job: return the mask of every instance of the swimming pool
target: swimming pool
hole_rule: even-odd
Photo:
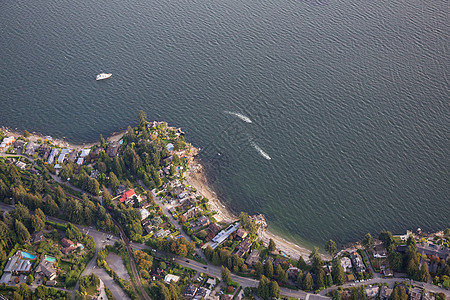
[[[21,255],[23,259],[28,259],[33,260],[37,257],[35,256],[34,256],[26,252],[23,252],[22,250]]]
[[[49,262],[53,262],[52,263],[56,261],[56,258],[49,256],[46,255],[44,259]]]

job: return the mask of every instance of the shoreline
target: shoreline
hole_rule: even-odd
[[[69,148],[77,150],[80,150],[84,148],[89,148],[100,143],[100,141],[80,144],[75,144],[68,141],[64,140],[64,138],[54,138],[50,136],[37,132],[29,132],[30,136],[26,139],[30,141],[36,142],[40,139],[42,142],[46,139],[53,145],[62,148]],[[2,131],[7,136],[14,136],[15,138],[20,137],[24,137],[25,134],[7,127],[0,127],[0,131]],[[108,142],[112,142],[119,141],[122,137],[122,136],[126,134],[126,129],[121,131],[113,132],[105,139]]]
[[[185,175],[185,182],[193,187],[204,197],[209,198],[210,209],[218,213],[214,216],[217,222],[231,223],[240,219],[222,203],[216,193],[209,184],[202,165],[195,156],[190,166],[189,170]],[[272,232],[266,227],[258,230],[258,236],[267,246],[270,239],[273,239],[277,246],[277,249],[281,251],[283,255],[290,257],[297,260],[301,255],[307,261],[309,261],[310,250],[303,246],[287,240],[279,235]],[[62,148],[68,148],[76,150],[80,150],[84,148],[89,148],[100,143],[95,142],[79,144],[75,144],[67,141],[62,138],[55,138],[36,132],[30,132],[30,136],[25,139],[35,142],[47,140],[53,145]],[[108,142],[117,142],[127,133],[126,129],[118,132],[112,132],[105,140]],[[7,136],[24,137],[24,134],[10,128],[0,126],[0,130]],[[197,155],[199,148],[194,147],[190,144]]]
[[[209,203],[211,210],[217,211],[217,215],[214,216],[218,222],[222,222],[231,223],[240,219],[224,205],[208,183],[207,177],[200,162],[195,157],[188,174],[185,175],[185,182],[195,188],[199,194],[209,199]],[[268,245],[270,239],[273,239],[277,247],[277,250],[281,251],[283,255],[290,257],[297,260],[301,255],[305,261],[309,261],[310,250],[303,246],[287,240],[281,236],[270,231],[269,227],[258,229],[258,235],[265,245]],[[322,254],[322,256],[327,257],[327,256]]]

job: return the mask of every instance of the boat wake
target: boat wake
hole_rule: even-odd
[[[225,113],[235,116],[244,121],[248,123],[252,123],[252,120],[246,116],[239,113],[227,111],[225,111]]]
[[[265,159],[270,160],[271,160],[271,157],[265,152],[257,145],[253,142],[251,142],[252,146],[258,151],[260,155],[264,157]]]

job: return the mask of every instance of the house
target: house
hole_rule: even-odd
[[[81,157],[77,159],[76,164],[78,165],[82,165],[84,161],[84,158],[81,158]]]
[[[61,250],[62,253],[66,255],[67,255],[75,251],[78,247],[76,246],[68,246],[70,247],[65,247],[62,249]]]
[[[70,247],[75,245],[74,242],[73,242],[70,240],[66,238],[63,238],[61,241],[62,246],[65,247]]]
[[[42,231],[38,231],[40,232],[36,232],[31,235],[31,241],[35,243],[37,243],[45,240],[44,236]]]
[[[433,296],[430,292],[424,292],[423,297],[422,295],[422,300],[435,300],[434,294]]]
[[[9,136],[11,137],[4,138],[1,144],[0,145],[0,151],[2,151],[9,147],[10,146],[14,143],[15,139],[13,136]]]
[[[52,164],[53,163],[55,158],[59,152],[61,150],[58,148],[53,148],[50,153],[48,157],[48,161],[47,159],[48,164]]]
[[[87,148],[89,149],[82,149],[79,157],[82,158],[84,158],[89,155],[91,149]]]
[[[216,284],[216,280],[212,278],[208,278],[207,282],[206,283],[209,287],[209,289],[213,289]]]
[[[227,229],[220,231],[212,240],[213,244],[212,242],[211,246],[213,249],[217,248],[217,246],[224,242],[229,236],[239,228],[239,222],[234,225],[230,225]]]
[[[130,190],[125,191],[121,196],[119,199],[120,203],[121,201],[122,203],[127,201],[135,195],[135,191],[132,189],[128,189]]]
[[[383,275],[387,277],[390,276],[394,276],[394,274],[393,270],[389,268],[386,264],[384,264],[380,266],[380,270]]]
[[[160,238],[164,238],[170,234],[170,230],[167,230],[161,229],[153,235],[155,236],[153,237]]]
[[[47,277],[49,281],[50,280],[54,280],[55,279],[57,274],[52,262],[50,262],[45,259],[43,259],[36,268],[35,273],[38,274],[43,277]]]
[[[188,284],[185,290],[184,295],[186,297],[194,297],[195,293],[197,292],[197,288],[196,286],[192,284]]]
[[[340,260],[341,266],[343,267],[343,271],[346,272],[351,272],[352,270],[352,266],[350,258],[346,257],[342,257]]]
[[[257,250],[255,249],[251,251],[251,252],[245,261],[246,265],[250,267],[254,267],[257,262],[259,261],[260,257],[260,252]]]
[[[42,156],[43,160],[47,160],[48,157],[51,151],[51,147],[47,144],[41,144],[40,148],[39,146],[39,151]]]
[[[221,230],[221,226],[215,223],[213,223],[209,225],[208,229],[214,234],[215,234]]]
[[[167,274],[164,279],[164,281],[165,283],[170,284],[171,281],[174,281],[175,283],[179,281],[180,277],[175,275],[169,274]]]
[[[287,273],[289,278],[296,280],[298,276],[298,274],[300,271],[300,269],[296,267],[291,267],[287,269]]]
[[[380,299],[383,300],[389,299],[393,291],[393,290],[385,286],[382,286],[380,290]]]
[[[117,194],[115,195],[118,195],[124,193],[126,190],[127,189],[125,185],[121,184],[117,189],[115,193]]]
[[[15,165],[19,168],[23,170],[26,168],[26,164],[24,162],[18,161],[17,161]]]
[[[153,232],[152,227],[151,225],[146,225],[145,224],[144,229],[147,233],[148,234],[152,233]]]
[[[373,250],[373,256],[376,258],[386,258],[387,256],[387,251],[385,247],[381,244],[376,246],[375,246]]]
[[[248,234],[248,232],[242,229],[238,229],[236,233],[236,239],[239,240],[243,240]]]
[[[118,142],[111,142],[108,146],[106,152],[111,158],[117,157],[120,146],[120,143]]]
[[[68,161],[74,163],[75,163],[76,159],[77,159],[78,151],[74,150],[75,151],[70,152],[68,156]]]
[[[197,291],[196,296],[195,294],[194,300],[197,300],[206,299],[206,298],[211,292],[211,291],[203,287],[200,287]]]
[[[23,140],[20,139],[15,141],[14,146],[17,154],[18,152],[19,154],[23,152],[23,149],[26,143],[24,140]]]
[[[365,270],[366,270],[361,257],[356,251],[350,254],[350,257],[353,263],[354,269],[355,267],[356,272],[365,272]]]
[[[366,287],[365,291],[368,298],[370,299],[374,299],[378,296],[379,288],[378,286],[370,287],[371,286],[367,287]]]
[[[349,274],[347,274],[346,281],[349,282],[355,281],[355,278],[353,274],[351,273]]]
[[[205,216],[202,216],[198,218],[195,224],[198,229],[208,225],[210,224],[210,220],[209,218]]]
[[[64,162],[66,155],[71,151],[68,149],[62,149],[59,156],[57,160],[57,164],[58,163],[60,164]]]
[[[20,258],[20,250],[19,252],[10,258],[9,259],[5,267],[3,272],[6,273],[17,274],[30,272],[32,267],[31,263],[29,260],[25,260]]]
[[[251,239],[247,238],[245,239],[238,244],[240,245],[236,246],[237,253],[236,251],[236,254],[240,257],[241,257],[250,250],[252,243]]]
[[[420,300],[422,296],[422,290],[418,288],[411,288],[410,293],[410,298],[408,299],[413,300]]]
[[[172,143],[168,143],[170,144],[167,144],[166,149],[170,152],[172,152],[174,149],[174,145]]]
[[[146,219],[150,214],[147,209],[143,208],[141,210],[140,208],[141,220],[142,220]]]
[[[202,210],[200,207],[194,207],[190,209],[185,213],[184,212],[183,216],[186,217],[186,219],[190,219],[190,218],[194,217],[199,214]]]

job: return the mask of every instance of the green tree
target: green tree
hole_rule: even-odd
[[[424,261],[420,269],[420,273],[419,280],[423,282],[427,282],[430,276],[428,266],[428,264]]]
[[[255,274],[258,279],[263,275],[263,266],[261,262],[259,260],[255,265]]]
[[[30,137],[31,134],[26,130],[24,130],[24,137],[26,138]]]
[[[325,287],[325,273],[323,269],[321,269],[323,268],[319,269],[316,275],[316,283],[318,288],[322,288]]]
[[[45,221],[41,219],[38,215],[33,215],[32,218],[32,228],[33,228],[35,232],[37,232],[43,229],[45,225]]]
[[[116,173],[110,172],[109,175],[109,184],[113,191],[115,192],[119,186],[120,184],[120,182],[115,174]]]
[[[362,242],[362,244],[365,248],[366,250],[373,249],[374,245],[374,240],[370,233],[367,233],[364,238]]]
[[[390,249],[390,247],[393,242],[393,237],[391,232],[390,231],[382,230],[379,235],[379,240],[381,240],[386,248],[386,249]]]
[[[274,239],[270,239],[269,241],[268,248],[269,252],[272,252],[276,250],[276,245],[274,241],[272,240]]]
[[[332,273],[333,277],[333,282],[338,285],[342,285],[345,281],[345,278],[343,268],[339,261],[336,259],[334,260],[333,261]]]
[[[283,283],[287,283],[288,281],[288,276],[287,272],[282,269],[278,275],[278,277],[279,281]]]
[[[333,257],[337,250],[337,246],[335,242],[334,241],[330,239],[330,241],[329,239],[325,246],[325,250]]]
[[[300,256],[297,263],[297,268],[302,269],[300,270],[305,270],[307,266],[307,265],[302,256]]]
[[[221,277],[223,282],[228,285],[230,284],[232,280],[231,279],[231,274],[228,268],[222,266],[221,269]]]
[[[271,281],[273,282],[270,282],[269,290],[270,296],[271,297],[275,298],[279,298],[280,296],[280,289],[278,283],[275,281]]]
[[[100,147],[102,148],[106,148],[106,142],[102,134],[100,134]]]
[[[34,280],[34,277],[31,273],[28,277],[26,282],[30,285]]]
[[[212,258],[212,261],[213,265],[217,265],[216,266],[220,265],[221,262],[220,259],[219,255],[217,251],[214,251]]]
[[[296,285],[299,289],[303,288],[303,272],[301,271],[300,270],[297,276],[297,281]]]
[[[141,129],[145,127],[147,123],[146,119],[147,117],[146,113],[142,110],[140,110],[138,116],[139,126],[140,124]]]
[[[15,223],[15,227],[17,235],[21,244],[22,244],[29,240],[31,236],[28,230],[23,223],[16,219]]]
[[[212,259],[212,257],[214,252],[213,248],[209,245],[205,248],[204,252],[206,257],[210,262]]]
[[[264,267],[265,267],[265,272],[264,272],[266,277],[270,279],[273,277],[274,271],[272,262],[270,260],[268,261],[267,261]]]
[[[282,264],[278,264],[275,270],[275,274],[278,276],[280,275],[283,270],[282,266],[280,265]]]
[[[259,296],[264,299],[266,299],[270,297],[270,280],[263,275],[258,285],[257,292],[258,296]]]
[[[326,281],[325,286],[328,287],[332,286],[333,285],[333,281],[331,273],[328,273],[326,277]]]
[[[313,289],[313,280],[311,274],[308,272],[305,277],[303,281],[303,289],[306,291],[312,291]]]

